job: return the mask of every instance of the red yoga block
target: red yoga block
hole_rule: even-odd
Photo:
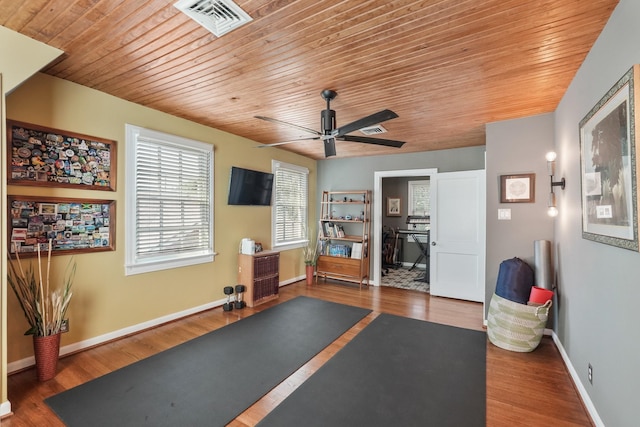
[[[548,300],[552,300],[554,293],[552,290],[550,290],[535,286],[531,287],[531,292],[529,302],[541,304],[545,304]]]

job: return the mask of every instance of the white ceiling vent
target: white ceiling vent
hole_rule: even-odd
[[[252,18],[237,5],[230,0],[224,0],[220,1],[212,0],[180,0],[174,4],[175,7],[197,22],[218,37],[223,35],[253,20]]]
[[[387,131],[383,126],[378,124],[378,125],[371,126],[360,129],[360,133],[361,132],[366,135],[373,135],[380,134],[388,132]]]

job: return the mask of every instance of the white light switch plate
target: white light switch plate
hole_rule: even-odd
[[[498,219],[501,220],[511,220],[511,209],[498,209]]]

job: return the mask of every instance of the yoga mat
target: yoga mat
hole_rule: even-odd
[[[544,289],[553,290],[553,276],[551,258],[551,243],[547,240],[536,240],[534,243],[534,275],[535,279],[534,283],[539,287]]]
[[[258,400],[368,314],[370,310],[304,297],[293,299],[98,378],[44,400],[67,426],[224,426]]]
[[[381,314],[259,423],[259,427],[318,426],[404,426],[451,426],[460,427],[486,426],[486,333],[389,315]]]

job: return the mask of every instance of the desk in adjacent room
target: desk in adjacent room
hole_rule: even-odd
[[[416,280],[422,281],[428,283],[429,281],[429,267],[430,257],[429,253],[430,239],[430,230],[398,230],[398,233],[406,235],[411,236],[420,249],[420,254],[412,266],[409,270],[413,270],[416,266],[419,263],[423,260],[425,260],[425,265],[426,267],[424,276],[423,276]]]

